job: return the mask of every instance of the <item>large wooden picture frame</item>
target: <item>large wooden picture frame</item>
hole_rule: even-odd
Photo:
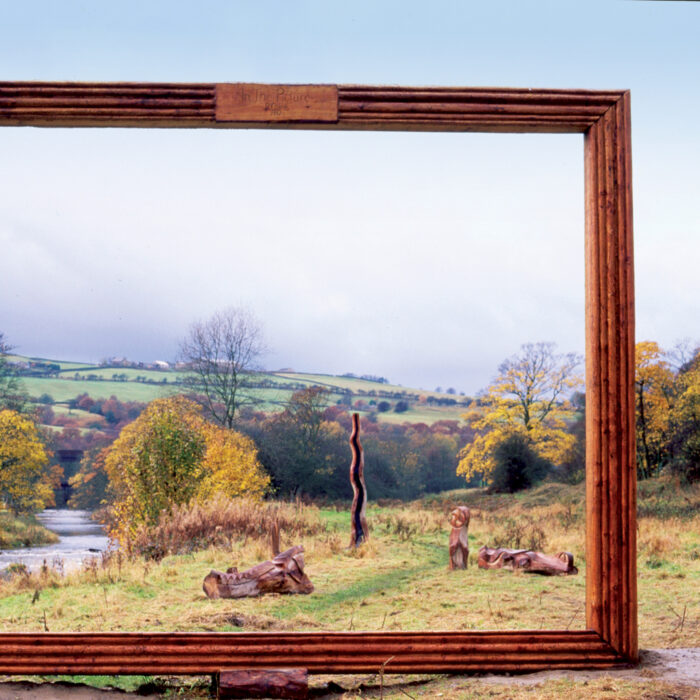
[[[55,127],[136,127],[330,129],[422,131],[575,132],[585,134],[587,479],[586,494],[586,631],[551,630],[538,631],[237,633],[35,633],[0,634],[0,673],[83,674],[205,674],[223,669],[303,666],[313,673],[380,671],[405,672],[525,671],[552,668],[612,667],[637,660],[636,523],[636,483],[634,425],[634,326],[630,130],[630,97],[628,92],[468,88],[419,88],[347,86],[295,86],[236,84],[116,84],[0,82],[0,125]]]

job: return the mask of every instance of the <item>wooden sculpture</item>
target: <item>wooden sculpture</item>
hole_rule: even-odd
[[[232,598],[255,597],[269,593],[307,594],[313,592],[314,586],[304,572],[303,546],[297,545],[279,554],[269,561],[264,562],[240,573],[233,567],[224,572],[213,570],[204,578],[203,589],[208,598]]]
[[[490,569],[502,568],[546,575],[574,575],[578,573],[578,569],[574,565],[573,555],[568,552],[562,552],[555,556],[547,555],[530,550],[520,550],[501,548],[491,548],[484,546],[479,550],[478,563],[479,568]]]
[[[451,570],[468,568],[469,545],[468,544],[468,529],[470,518],[470,511],[468,507],[464,506],[458,506],[451,512],[449,521],[452,528],[449,539],[449,567]]]
[[[366,508],[367,495],[364,477],[364,459],[362,447],[359,438],[360,426],[358,413],[352,413],[352,431],[350,439],[350,444],[352,452],[352,460],[350,468],[350,480],[354,494],[351,510],[351,536],[350,547],[356,547],[368,539],[368,529],[365,512]]]

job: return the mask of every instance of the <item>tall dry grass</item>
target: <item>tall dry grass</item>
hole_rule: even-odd
[[[274,522],[286,536],[315,536],[325,532],[328,526],[321,520],[319,508],[301,503],[259,502],[242,498],[233,499],[219,494],[205,502],[195,502],[173,508],[171,513],[163,513],[156,527],[140,529],[129,544],[129,550],[135,554],[158,560],[169,554],[181,554],[211,547],[225,546],[229,547],[237,540],[257,539],[261,540],[269,537]]]

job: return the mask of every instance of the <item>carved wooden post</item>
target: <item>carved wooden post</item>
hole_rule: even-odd
[[[279,520],[276,516],[274,520],[270,526],[270,544],[273,558],[280,554],[280,537]]]
[[[350,468],[350,480],[354,494],[351,510],[351,536],[350,547],[356,547],[368,539],[368,529],[365,512],[366,508],[367,495],[364,477],[364,460],[362,447],[359,438],[360,426],[358,413],[352,413],[352,420],[353,427],[350,442],[353,457]]]
[[[450,560],[449,565],[449,569],[464,569],[468,568],[469,545],[468,544],[468,527],[470,519],[470,511],[468,507],[464,506],[458,506],[450,513],[450,524],[453,528],[450,534],[449,543],[449,556]]]

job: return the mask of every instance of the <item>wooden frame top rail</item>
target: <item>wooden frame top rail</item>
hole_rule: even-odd
[[[636,661],[638,653],[636,567],[636,480],[634,426],[634,303],[629,92],[493,88],[326,85],[22,82],[0,82],[0,126],[188,128],[240,128],[583,133],[585,174],[586,364],[586,631],[535,631],[256,633],[168,633],[0,634],[0,673],[142,674],[147,673],[198,674],[236,668],[302,666],[312,672],[378,672],[387,661],[384,672],[523,671],[551,668],[604,668]]]
[[[21,126],[216,128],[298,128],[463,131],[534,132],[584,132],[621,98],[620,91],[587,91],[432,87],[414,88],[348,85],[258,85],[245,83],[213,84],[0,82],[0,124]],[[320,116],[312,111],[307,115],[275,115],[272,108],[252,119],[243,109],[236,115],[236,105],[222,106],[230,96],[250,90],[250,102],[269,100],[268,105],[315,100],[324,103],[330,111]]]

